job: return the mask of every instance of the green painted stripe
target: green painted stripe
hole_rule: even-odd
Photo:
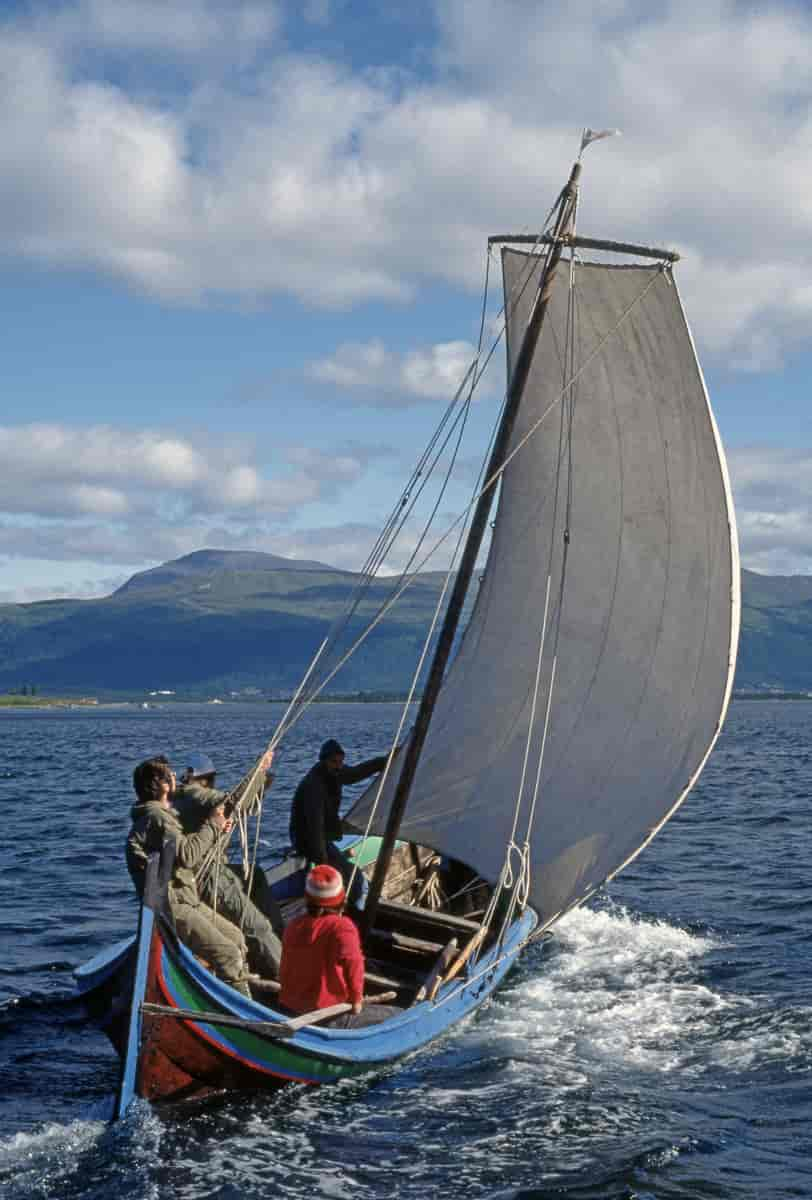
[[[370,1069],[374,1064],[341,1064],[303,1054],[291,1047],[289,1042],[271,1042],[243,1030],[229,1029],[226,1036],[237,1051],[255,1060],[270,1070],[275,1070],[287,1075],[302,1076],[325,1083],[360,1074]],[[164,955],[164,967],[168,982],[173,990],[180,998],[179,1006],[199,1011],[226,1011],[221,1008],[213,1009],[205,996],[192,981],[177,965],[169,954]]]

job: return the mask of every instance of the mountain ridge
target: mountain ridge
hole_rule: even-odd
[[[344,614],[362,576],[313,560],[298,560],[260,552],[203,549],[137,573],[107,597],[81,600],[68,598],[0,606],[0,691],[34,685],[42,693],[119,695],[168,687],[191,696],[249,689],[269,694],[288,692],[296,686],[331,625]],[[738,689],[812,691],[812,576],[768,576],[744,570],[742,574],[742,632],[735,685]],[[403,690],[408,686],[428,619],[437,602],[444,572],[419,574],[386,621],[373,631],[331,684],[335,692]],[[349,639],[357,635],[398,583],[395,577],[373,580],[346,632]]]

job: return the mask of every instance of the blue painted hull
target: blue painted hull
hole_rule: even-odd
[[[386,1066],[428,1044],[480,1006],[504,978],[537,925],[536,914],[528,909],[509,927],[502,942],[488,945],[476,962],[469,961],[456,976],[442,983],[433,998],[415,1002],[381,1023],[358,1029],[329,1028],[314,1024],[288,1033],[288,1016],[244,996],[212,975],[176,937],[147,902],[143,903],[137,938],[106,950],[77,972],[78,988],[99,1015],[108,997],[121,996],[123,984],[130,989],[128,1005],[115,1022],[108,1022],[108,1031],[123,1061],[116,1116],[123,1116],[135,1095],[157,1102],[193,1098],[230,1089],[273,1088],[291,1081],[313,1084],[334,1082]],[[291,866],[273,889],[283,897],[300,894],[303,874]],[[213,1020],[214,1015],[225,1018],[226,1024]]]
[[[380,1024],[356,1030],[325,1028],[314,1025],[299,1031],[279,1045],[256,1038],[254,1053],[248,1055],[244,1036],[204,1022],[197,1026],[223,1055],[245,1063],[261,1075],[277,1076],[280,1080],[320,1083],[391,1063],[429,1043],[482,1004],[509,971],[536,924],[535,914],[529,911],[511,927],[503,946],[493,946],[470,970],[441,986],[433,999],[414,1004]],[[223,1012],[248,1020],[278,1020],[281,1026],[288,1018],[242,996],[207,972],[182,945],[174,951],[164,944],[159,971],[162,1002],[187,1010],[191,1004],[205,1011]]]

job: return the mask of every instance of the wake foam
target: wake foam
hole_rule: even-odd
[[[578,909],[557,924],[553,940],[536,957],[526,959],[520,974],[495,997],[485,1022],[478,1022],[472,1036],[500,1038],[503,1051],[513,1051],[526,1067],[528,1060],[553,1068],[561,1083],[576,1086],[604,1070],[635,1069],[645,1072],[703,1074],[710,1069],[750,1069],[783,1057],[784,1062],[810,1050],[809,1013],[801,1023],[790,1012],[776,1012],[769,999],[717,992],[708,980],[707,956],[723,947],[721,942],[659,921],[644,920],[614,905],[601,910]]]
[[[48,1194],[66,1200],[92,1195],[132,1194],[124,1185],[136,1181],[138,1194],[146,1200],[158,1200],[158,1191],[148,1179],[149,1165],[159,1155],[161,1130],[160,1122],[145,1101],[136,1102],[123,1122],[111,1126],[115,1100],[112,1095],[82,1107],[82,1115],[67,1123],[48,1123],[31,1132],[19,1132],[0,1141],[0,1194],[7,1200]],[[89,1180],[93,1181],[92,1194],[87,1191]]]

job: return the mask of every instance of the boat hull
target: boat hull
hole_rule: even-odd
[[[514,924],[504,945],[484,955],[469,974],[440,987],[437,997],[414,1005],[383,1023],[357,1030],[330,1029],[312,1025],[284,1039],[254,1033],[248,1028],[226,1028],[207,1021],[143,1015],[136,1094],[154,1102],[195,1097],[226,1089],[274,1088],[292,1081],[314,1085],[334,1082],[387,1066],[439,1036],[482,1004],[509,970],[536,923],[534,914],[528,913]],[[205,971],[182,945],[171,946],[157,922],[152,935],[146,1001],[170,1008],[267,1022],[275,1017],[283,1027],[287,1018],[243,997]]]
[[[152,923],[147,951],[147,976],[142,998],[132,1005],[133,1039],[126,1038],[126,1014],[104,1013],[104,1004],[119,994],[122,971],[133,977],[133,944],[129,964],[120,962],[85,995],[122,1058],[122,1083],[117,1115],[123,1115],[135,1095],[154,1102],[176,1102],[230,1090],[273,1089],[293,1081],[312,1085],[336,1082],[387,1066],[443,1034],[486,1001],[511,967],[535,926],[535,914],[528,912],[509,929],[505,943],[484,955],[469,973],[441,986],[434,1000],[418,1003],[382,1024],[352,1031],[311,1026],[281,1040],[251,1032],[250,1028],[224,1028],[202,1018],[196,1020],[144,1014],[139,1010],[142,1002],[209,1015],[216,1013],[250,1022],[278,1020],[281,1028],[286,1018],[238,994],[206,971],[182,945],[174,944],[158,920]]]
[[[381,1023],[356,1030],[309,1025],[289,1034],[287,1016],[244,996],[211,974],[176,937],[157,904],[150,906],[148,893],[141,910],[138,936],[103,953],[77,972],[78,986],[90,1010],[99,1018],[123,1062],[116,1115],[123,1116],[135,1096],[157,1103],[191,1100],[230,1090],[274,1089],[292,1082],[314,1085],[331,1083],[384,1068],[437,1038],[484,1003],[508,972],[537,924],[536,914],[528,909],[512,923],[501,943],[495,943],[429,998],[413,1004]],[[296,888],[300,881],[293,872],[279,882],[283,891]]]

